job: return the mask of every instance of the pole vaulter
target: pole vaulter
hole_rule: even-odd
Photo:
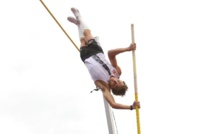
[[[105,85],[105,86],[102,86],[103,82],[102,84],[100,80],[95,81],[96,86],[100,89],[102,90],[103,96],[106,100],[113,108],[120,109],[128,109],[133,110],[131,109],[136,108],[137,123],[138,133],[139,134],[140,134],[140,129],[139,112],[140,104],[138,100],[137,86],[136,81],[136,67],[135,54],[136,44],[134,41],[134,33],[133,24],[131,25],[132,33],[132,44],[128,47],[119,49],[115,49],[119,51],[118,53],[121,53],[127,51],[132,51],[133,59],[134,73],[135,99],[134,103],[131,105],[127,105],[116,103],[114,99],[110,93],[110,90],[113,92],[112,86],[113,87],[117,88],[116,84],[115,87],[113,82],[112,85],[108,85],[111,86],[110,89]],[[80,27],[77,22],[78,21],[81,23],[82,27],[88,28],[83,21],[82,18],[78,18],[81,17],[78,10],[74,8],[72,8],[72,12],[73,12],[76,18],[70,17],[66,18],[71,22],[77,25],[79,29],[79,33],[80,31]],[[52,17],[56,22],[61,29],[73,44],[80,53],[80,51],[79,49],[74,42],[60,24],[42,0],[40,0],[40,1]],[[110,75],[110,71],[103,66],[107,71],[109,74],[109,79],[111,79],[111,82],[115,81],[118,85],[119,83],[124,87],[125,86],[127,87],[123,81],[123,83],[122,85],[121,80],[117,80],[116,82],[116,79],[119,79],[116,76]],[[92,36],[89,29],[86,29],[86,30],[92,39]],[[113,94],[119,95],[117,94],[121,95],[121,91],[120,93],[116,93]],[[119,91],[116,89],[114,89],[114,92]],[[110,134],[114,134],[114,132],[110,132],[109,130]],[[98,56],[100,56],[104,53],[98,53],[101,54]],[[82,36],[79,35],[81,38],[82,39]],[[111,52],[112,52],[116,52],[112,50]],[[80,42],[83,43],[83,40]],[[93,42],[97,43],[96,41]],[[87,44],[83,44],[85,45],[87,45]],[[115,53],[113,54],[117,55]],[[114,73],[114,72],[115,71],[111,72]],[[90,41],[92,40],[87,40]],[[100,61],[99,63],[101,64]],[[117,86],[120,87],[119,85]],[[88,37],[87,35],[86,37]],[[86,43],[85,41],[84,43]],[[91,44],[90,46],[92,46]],[[103,52],[103,50],[101,51]],[[82,52],[81,54],[83,54]],[[77,19],[79,20],[76,20]]]

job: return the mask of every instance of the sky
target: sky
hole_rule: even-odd
[[[78,30],[76,26],[68,22],[66,18],[73,15],[69,8],[74,7],[79,9],[85,21],[91,29],[94,36],[99,36],[101,45],[106,53],[110,49],[130,46],[131,40],[131,24],[134,24],[135,41],[137,45],[136,58],[138,96],[141,104],[140,119],[141,133],[148,134],[156,134],[160,133],[171,134],[215,134],[215,116],[215,31],[215,2],[211,0],[182,0],[178,1],[164,0],[129,0],[125,1],[121,0],[93,0],[89,1],[83,0],[42,0],[47,6],[78,47],[79,45]],[[86,68],[80,59],[79,52],[65,35],[44,7],[39,0],[0,1],[0,14],[1,18],[0,33],[1,37],[0,42],[0,134],[108,134],[106,118],[102,95],[101,91],[90,93],[95,87]],[[122,97],[115,96],[116,102],[128,105],[132,104],[134,100],[134,86],[132,56],[130,51],[117,56],[118,63],[122,70],[121,79],[125,81],[129,88],[126,95]],[[118,134],[137,134],[135,111],[112,109],[116,124]]]

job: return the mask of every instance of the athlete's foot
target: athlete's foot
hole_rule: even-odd
[[[68,17],[67,19],[68,21],[73,23],[77,25],[79,25],[79,21],[73,17]]]
[[[75,16],[77,20],[78,19],[80,18],[78,17],[81,17],[79,10],[75,8],[71,8],[71,10]]]

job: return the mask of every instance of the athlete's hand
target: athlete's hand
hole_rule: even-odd
[[[128,51],[131,51],[136,50],[136,43],[131,43],[129,47],[128,46]]]
[[[137,108],[136,107],[136,105],[139,109],[140,107],[140,102],[138,101],[134,101],[132,107],[133,105],[133,109]]]

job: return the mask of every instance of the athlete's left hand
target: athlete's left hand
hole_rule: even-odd
[[[131,51],[136,50],[136,43],[131,43],[129,47],[128,46],[128,51]]]
[[[134,101],[132,107],[133,105],[134,110],[136,107],[136,105],[139,109],[140,107],[140,102],[138,101]]]

